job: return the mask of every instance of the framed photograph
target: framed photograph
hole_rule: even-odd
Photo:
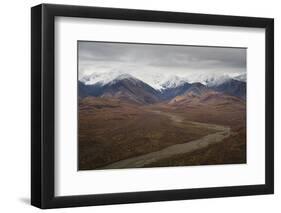
[[[52,208],[129,203],[268,194],[273,194],[274,187],[274,20],[269,18],[246,17],[140,10],[43,4],[31,8],[32,75],[32,109],[31,204],[40,208]]]

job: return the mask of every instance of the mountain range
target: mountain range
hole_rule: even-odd
[[[174,103],[179,99],[183,102],[183,98],[188,100],[196,98],[203,98],[212,97],[218,99],[223,97],[225,98],[231,96],[242,99],[246,99],[246,82],[238,78],[223,78],[223,80],[217,81],[211,80],[204,84],[197,82],[190,83],[185,79],[176,76],[162,83],[160,89],[156,89],[143,81],[128,74],[121,74],[110,79],[102,80],[93,76],[87,79],[85,78],[78,81],[79,97],[82,98],[90,96],[99,97],[106,97],[115,98],[139,104],[153,104],[158,102],[169,101],[170,103]]]

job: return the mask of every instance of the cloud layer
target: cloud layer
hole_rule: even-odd
[[[154,84],[152,82],[163,80],[174,75],[190,79],[190,81],[199,81],[202,79],[214,76],[237,76],[246,73],[246,48],[240,48],[213,47],[193,46],[187,46],[142,44],[122,43],[98,42],[91,42],[81,41],[78,43],[79,79],[94,73],[98,74],[103,73],[128,73],[133,75],[148,83]]]

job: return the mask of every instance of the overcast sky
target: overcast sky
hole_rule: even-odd
[[[118,43],[92,42],[80,41],[78,44],[79,75],[79,79],[85,76],[94,73],[128,73],[148,83],[156,80],[156,78],[166,78],[173,75],[192,79],[190,81],[196,81],[196,78],[200,78],[213,75],[217,76],[222,75],[237,76],[246,72],[246,48],[225,48],[213,47],[191,46],[157,45]]]

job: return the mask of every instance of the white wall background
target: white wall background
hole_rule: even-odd
[[[35,0],[24,1],[19,0],[1,1],[0,24],[1,28],[0,37],[1,71],[0,84],[0,94],[1,101],[0,108],[0,123],[1,127],[0,142],[0,162],[1,166],[0,185],[0,212],[39,212],[40,210],[29,205],[30,189],[30,7],[43,2]],[[180,201],[137,204],[118,205],[50,210],[50,212],[124,212],[214,212],[218,213],[223,212],[277,212],[281,210],[281,134],[279,128],[281,128],[281,102],[280,85],[281,79],[279,58],[281,54],[280,40],[281,36],[281,15],[280,11],[281,5],[278,0],[251,1],[247,0],[233,0],[229,1],[221,0],[194,0],[190,1],[184,0],[121,0],[117,1],[111,0],[104,1],[100,0],[82,0],[78,1],[72,0],[45,0],[44,3],[71,4],[76,4],[94,6],[117,7],[158,10],[164,10],[188,12],[218,14],[252,16],[269,17],[275,18],[275,114],[275,180],[275,195],[195,200],[189,201]]]

